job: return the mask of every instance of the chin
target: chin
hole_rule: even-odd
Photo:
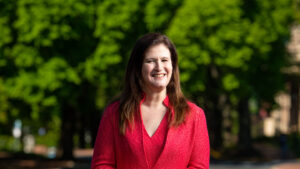
[[[146,83],[147,88],[152,91],[161,91],[166,89],[168,85],[167,81],[163,81],[159,82],[155,81],[150,82],[152,81],[148,81],[148,83]]]
[[[161,91],[162,90],[166,89],[167,85],[156,85],[152,87],[153,89]]]

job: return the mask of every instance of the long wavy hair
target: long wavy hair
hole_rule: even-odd
[[[138,111],[140,102],[143,96],[142,83],[142,69],[143,61],[145,56],[145,52],[151,47],[160,44],[164,44],[169,50],[171,55],[171,59],[173,68],[172,75],[169,83],[167,86],[167,94],[169,97],[169,102],[174,112],[174,116],[173,118],[170,112],[168,118],[169,122],[169,126],[178,126],[184,122],[186,114],[189,112],[189,107],[186,99],[182,92],[180,85],[179,71],[178,64],[178,56],[174,45],[167,36],[159,33],[150,33],[145,35],[138,39],[132,51],[127,65],[125,77],[124,82],[124,87],[122,92],[120,96],[119,113],[119,129],[122,134],[125,134],[126,128],[128,126],[134,125],[134,113]]]

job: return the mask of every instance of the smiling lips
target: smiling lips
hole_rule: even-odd
[[[167,74],[163,73],[159,73],[161,74],[152,74],[153,77],[163,77]]]

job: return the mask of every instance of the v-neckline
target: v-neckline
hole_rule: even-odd
[[[144,139],[143,133],[146,132],[145,134],[152,142],[152,138],[157,137],[155,136],[159,133],[158,131],[162,129],[158,129],[161,128],[162,128],[163,120],[168,120],[167,118],[169,115],[174,116],[174,111],[169,106],[169,97],[167,96],[163,102],[164,105],[168,108],[166,113],[165,113],[164,117],[161,121],[158,128],[155,132],[152,136],[153,137],[150,137],[144,126],[141,111],[141,105],[145,98],[145,94],[144,93],[141,102],[140,100],[139,109],[139,119],[141,127],[142,139],[143,149],[145,157],[146,162],[148,167],[149,167],[148,161],[146,155],[144,141],[145,137]],[[169,147],[168,143],[170,139],[174,138],[173,137],[173,133],[172,131],[173,129],[168,127],[165,138],[164,144],[158,158],[153,167],[154,168],[159,165],[160,167],[161,163],[164,163],[161,158],[164,158],[166,149]],[[168,138],[171,137],[172,137],[172,138]],[[169,114],[170,113],[172,114]]]
[[[168,111],[164,114],[164,115],[161,121],[160,122],[159,126],[157,128],[154,132],[152,136],[150,136],[144,125],[142,117],[141,116],[142,127],[148,138],[152,139],[153,137],[154,139],[155,134],[156,136],[158,132],[159,134],[159,132],[163,126],[163,123],[166,123],[163,121],[167,119],[166,118]]]

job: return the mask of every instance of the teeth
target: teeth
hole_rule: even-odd
[[[156,77],[163,77],[165,75],[163,74],[157,74],[152,76]]]

